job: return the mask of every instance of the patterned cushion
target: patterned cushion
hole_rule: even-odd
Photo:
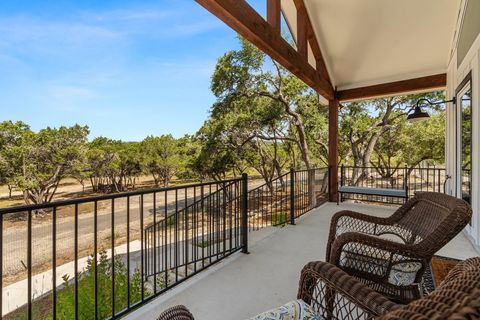
[[[386,275],[390,263],[394,263],[388,275],[388,282],[394,285],[403,286],[414,284],[416,276],[422,265],[419,261],[405,261],[407,258],[399,254],[389,252],[389,251],[354,242],[350,242],[345,245],[342,250],[338,266],[361,271],[382,277]]]
[[[402,286],[410,285],[414,283],[417,273],[422,267],[421,263],[411,261],[413,262],[406,262],[397,264],[393,266],[390,273],[388,282],[395,285]]]
[[[294,300],[278,308],[267,311],[254,317],[248,320],[322,320],[323,318],[316,314],[309,305],[302,300]]]

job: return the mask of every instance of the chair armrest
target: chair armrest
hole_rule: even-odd
[[[390,311],[398,309],[401,305],[396,304],[338,268],[329,263],[317,261],[308,263],[302,270],[297,298],[302,300],[311,305],[316,312],[328,319],[342,319],[373,318],[384,314]]]
[[[384,225],[391,224],[393,221],[389,218],[391,217],[381,217],[373,216],[354,211],[347,210],[343,210],[334,214],[331,221],[331,225],[336,225],[341,218],[343,218],[347,217],[356,220],[373,224],[380,224]]]
[[[332,252],[331,259],[330,263],[339,262],[335,257],[340,258],[340,253],[344,246],[349,243],[356,243],[364,245],[391,253],[413,258],[424,259],[418,251],[416,245],[412,244],[407,244],[393,241],[373,236],[367,234],[352,232],[348,232],[340,235],[335,239],[332,245]]]

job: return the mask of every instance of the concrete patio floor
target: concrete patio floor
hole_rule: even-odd
[[[273,227],[250,233],[250,254],[237,253],[188,280],[125,317],[125,319],[155,319],[161,311],[173,305],[182,304],[188,307],[197,320],[243,320],[296,298],[300,270],[308,261],[325,260],[325,249],[332,215],[339,210],[347,209],[378,216],[389,216],[396,207],[347,203],[339,205],[327,203],[311,211],[298,220],[296,225],[279,228]],[[479,255],[467,239],[463,232],[438,252],[438,255],[462,259]]]

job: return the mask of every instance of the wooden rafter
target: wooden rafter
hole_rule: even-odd
[[[302,58],[308,61],[308,33],[307,24],[308,16],[306,15],[306,11],[303,11],[297,10],[297,49]]]
[[[340,101],[357,100],[365,99],[383,96],[394,95],[410,92],[435,89],[446,88],[446,74],[438,74],[429,76],[405,80],[369,86],[338,91],[338,98]]]
[[[269,24],[273,27],[275,33],[280,34],[281,30],[281,0],[267,0],[267,20]]]
[[[331,81],[325,62],[322,52],[312,25],[311,20],[309,16],[303,0],[293,0],[297,11],[297,17],[300,15],[305,18],[305,26],[307,34],[307,39],[316,61],[316,67],[318,72],[327,79],[330,84]]]
[[[305,58],[286,41],[282,38],[275,28],[260,15],[244,0],[195,0],[201,5],[228,25],[241,35],[266,53],[320,94],[327,99],[332,99],[334,96],[334,91],[326,73],[319,72],[308,63],[308,59]]]

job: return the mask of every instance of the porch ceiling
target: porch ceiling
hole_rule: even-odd
[[[431,75],[445,73],[453,41],[456,23],[462,0],[353,0],[305,0],[305,5],[318,41],[322,49],[325,61],[334,87],[340,90],[362,87]],[[282,0],[282,9],[286,19],[292,30],[296,30],[296,10],[292,0]]]

